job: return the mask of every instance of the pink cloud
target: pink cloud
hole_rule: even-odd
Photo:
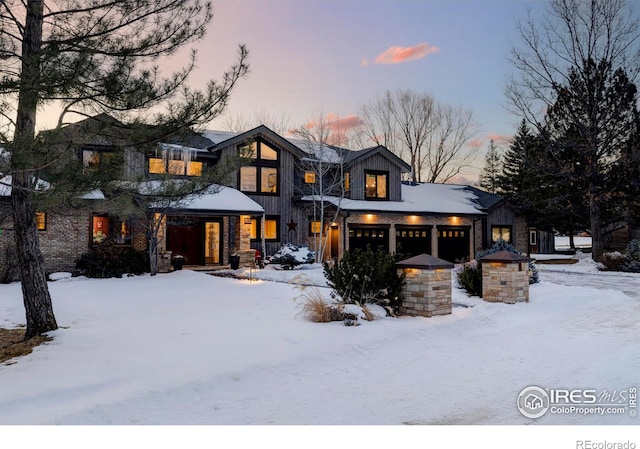
[[[483,145],[484,147],[485,142],[484,138],[475,138],[477,139],[470,140],[467,145],[472,148],[477,149],[482,147]]]
[[[326,137],[327,143],[338,146],[346,144],[349,139],[348,135],[349,131],[362,125],[363,123],[362,118],[356,115],[351,115],[340,117],[338,115],[330,113],[318,120],[312,120],[303,125],[303,128],[313,133],[313,130],[320,131],[320,128],[323,128],[323,133]],[[296,130],[293,129],[288,132],[293,135],[296,135]]]
[[[511,141],[513,137],[512,135],[502,135],[495,133],[489,133],[487,137],[488,140],[493,140],[496,145],[502,145],[509,144]]]
[[[421,43],[414,46],[408,47],[392,46],[379,55],[375,59],[375,63],[380,64],[395,64],[408,61],[421,59],[430,54],[440,51],[438,47],[429,45],[426,43]]]

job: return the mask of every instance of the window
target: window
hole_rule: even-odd
[[[35,215],[36,224],[37,230],[46,230],[46,213],[42,212],[37,212]]]
[[[112,219],[107,215],[94,215],[92,221],[92,242],[95,244],[101,243],[110,237],[118,245],[131,245],[133,241],[132,225],[129,221]]]
[[[384,172],[376,172],[370,171],[365,173],[365,198],[370,200],[373,199],[384,200],[388,199],[388,173]]]
[[[511,226],[491,226],[492,238],[492,243],[499,241],[497,240],[502,240],[508,243],[511,243]]]
[[[308,184],[315,184],[316,180],[316,175],[315,173],[310,171],[306,171],[304,175],[304,182]]]
[[[264,236],[265,240],[278,241],[279,239],[279,216],[265,216],[264,231]],[[250,236],[251,240],[258,240],[262,239],[261,232],[261,225],[260,227],[261,220],[258,218],[251,218]]]
[[[84,149],[82,152],[82,161],[85,171],[95,171],[99,170],[114,160],[114,153],[110,151],[98,150],[93,150]]]
[[[529,233],[529,244],[532,246],[536,246],[537,244],[537,231],[535,230],[530,230]]]
[[[345,192],[349,192],[350,190],[350,172],[346,172],[344,175],[344,188]]]
[[[252,159],[251,164],[240,168],[240,176],[239,187],[241,191],[246,192],[264,194],[277,194],[279,182],[279,152],[264,142],[257,141],[248,146],[241,148],[241,153],[246,157]]]
[[[149,173],[154,174],[164,174],[166,173],[181,176],[187,175],[188,176],[202,176],[203,163],[198,161],[186,161],[178,159],[149,158]]]
[[[321,233],[321,222],[317,220],[310,219],[309,226],[309,234],[310,236],[317,235]]]

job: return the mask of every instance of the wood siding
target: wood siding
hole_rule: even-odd
[[[349,167],[350,177],[350,187],[351,199],[356,200],[365,200],[365,171],[380,171],[389,173],[388,184],[388,189],[389,201],[401,201],[401,168],[380,154],[375,154],[370,157],[357,162]]]

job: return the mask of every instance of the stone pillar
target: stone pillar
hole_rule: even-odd
[[[172,251],[164,251],[158,250],[158,272],[163,273],[167,273],[172,271]]]
[[[490,302],[500,302],[512,304],[519,302],[528,302],[529,298],[529,287],[528,258],[506,250],[484,257],[479,261],[482,265],[482,290],[483,300]]]
[[[405,284],[402,291],[403,298],[400,310],[400,315],[420,316],[431,317],[435,315],[444,315],[452,313],[451,291],[451,275],[453,264],[427,254],[422,254],[397,263],[396,267],[399,273],[405,273]]]

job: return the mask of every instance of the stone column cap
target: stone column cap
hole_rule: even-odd
[[[445,260],[438,258],[428,254],[423,253],[419,255],[412,257],[396,263],[396,268],[414,268],[431,270],[438,269],[452,269],[454,266],[454,264]]]
[[[507,250],[503,250],[493,254],[485,256],[479,260],[480,263],[487,262],[515,263],[525,262],[530,260],[529,258],[513,252]]]

